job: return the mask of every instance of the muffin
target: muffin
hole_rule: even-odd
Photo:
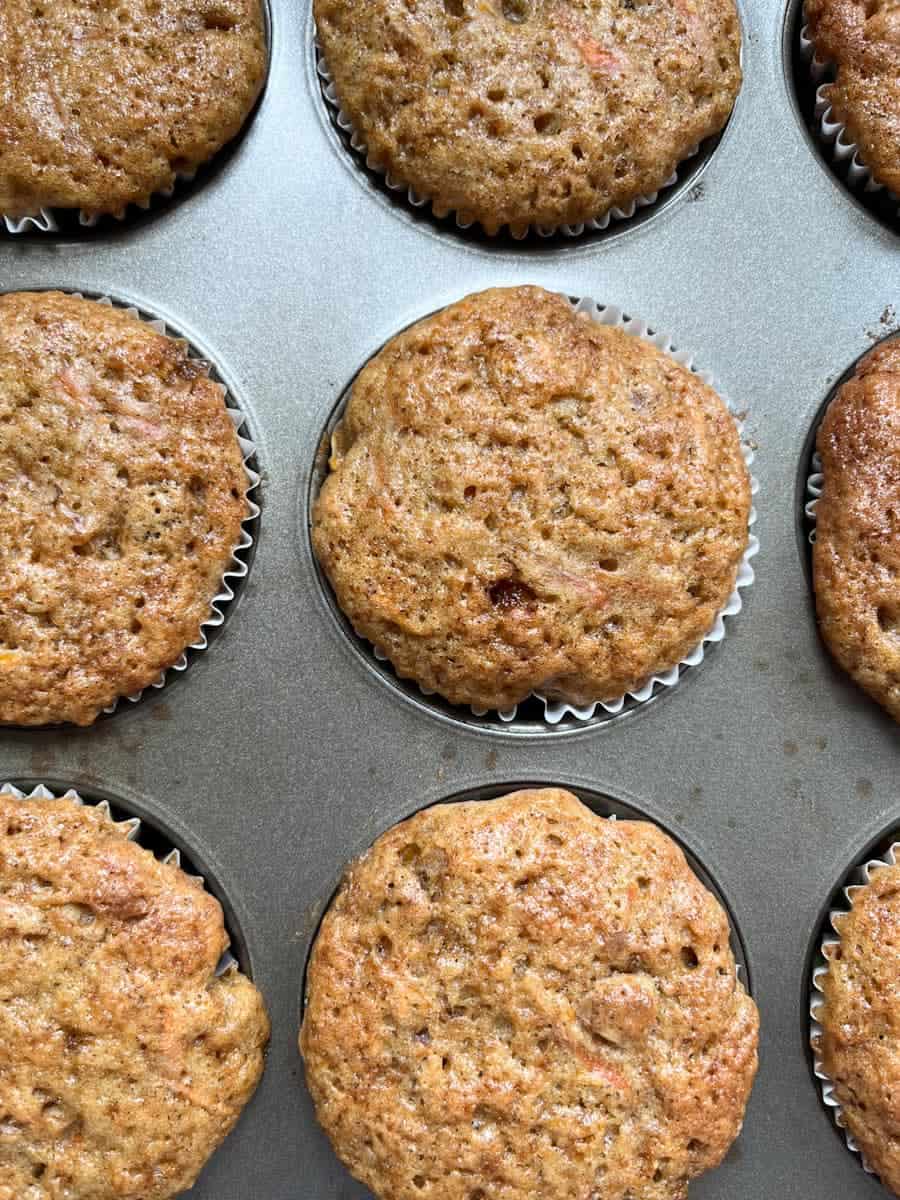
[[[331,465],[313,508],[312,545],[342,609],[358,632],[405,677],[457,704],[503,712],[533,693],[581,706],[618,698],[676,664],[702,641],[731,592],[748,540],[749,482],[735,423],[718,396],[693,373],[643,340],[576,313],[567,298],[532,286],[474,294],[397,335],[359,374],[333,439]]]
[[[362,6],[350,0],[313,0],[318,37],[341,107],[367,148],[369,162],[431,200],[438,216],[452,211],[494,233],[506,224],[519,236],[532,224],[550,226],[586,222],[659,189],[700,142],[724,128],[741,85],[740,26],[733,0],[635,0],[627,5],[611,0],[418,0],[373,0]]]
[[[826,90],[835,118],[845,126],[850,139],[858,145],[860,156],[876,181],[900,195],[900,6],[893,0],[805,0],[805,13],[809,36],[815,46],[817,56],[834,67],[836,77]]]
[[[813,1009],[819,1028],[813,1042],[820,1072],[831,1084],[845,1130],[855,1141],[867,1164],[895,1194],[900,1195],[900,1147],[897,1140],[897,1090],[900,1085],[900,1040],[897,1036],[900,980],[900,866],[879,864],[868,870],[868,884],[850,889],[851,911],[834,915],[832,919],[839,940],[825,946],[826,968],[815,980],[822,1002]]]
[[[28,0],[4,0],[0,17],[0,94],[3,98],[3,135],[0,139],[0,214],[15,217],[37,213],[42,208],[80,209],[85,215],[122,214],[129,204],[147,205],[153,194],[171,188],[177,177],[196,170],[238,133],[260,93],[266,68],[266,44],[261,0],[127,0],[114,4],[85,4],[83,0],[57,0],[39,5]]]
[[[221,908],[198,881],[133,843],[101,810],[76,805],[70,798],[25,800],[0,792],[0,1096],[0,1200],[168,1200],[191,1186],[208,1158],[232,1128],[260,1079],[269,1027],[263,1001],[253,984],[234,967],[217,976],[216,967],[228,943]]]
[[[739,1131],[757,1063],[758,1013],[737,978],[725,912],[690,870],[680,849],[651,823],[601,820],[565,790],[521,791],[493,801],[438,805],[389,830],[349,869],[316,939],[307,972],[308,996],[300,1043],[317,1115],[347,1168],[383,1200],[531,1200],[535,1197],[593,1197],[597,1200],[684,1200],[689,1180],[719,1163]]]
[[[860,361],[852,378],[841,387],[830,404],[816,438],[822,462],[823,485],[816,509],[816,536],[813,548],[813,579],[820,630],[833,657],[896,721],[900,721],[900,337],[882,343]]]
[[[0,697],[0,722],[27,725],[67,722],[89,725],[103,708],[154,683],[198,637],[241,537],[241,522],[248,516],[247,479],[240,445],[219,386],[207,378],[208,365],[190,357],[184,343],[154,331],[149,324],[111,306],[54,292],[0,295]]]

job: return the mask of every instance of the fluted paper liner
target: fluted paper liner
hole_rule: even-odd
[[[105,215],[116,221],[121,222],[127,218],[129,209],[134,208],[145,212],[151,210],[160,201],[171,199],[180,185],[192,182],[196,176],[197,168],[183,172],[177,172],[175,182],[167,188],[154,192],[148,200],[127,205],[112,213],[87,213],[83,210],[75,210],[46,207],[42,207],[34,213],[15,217],[2,213],[2,218],[6,231],[11,234],[42,233],[55,233],[59,231],[58,218],[64,213],[77,212],[79,224],[84,228],[94,228]]]
[[[811,461],[812,470],[807,479],[806,486],[806,501],[804,507],[805,516],[812,527],[808,534],[808,540],[811,545],[816,539],[816,514],[817,506],[823,490],[824,482],[824,476],[822,472],[822,460],[817,450],[813,455]]]
[[[83,806],[87,803],[74,788],[68,788],[64,793],[56,793],[44,785],[36,785],[28,794],[8,781],[0,785],[0,795],[8,795],[20,800],[66,800],[78,806]],[[139,843],[142,826],[141,818],[134,817],[115,822],[111,814],[109,801],[103,800],[91,806],[116,828],[126,840]],[[239,967],[238,962],[227,946],[215,968],[215,976],[220,976]],[[158,859],[163,863],[181,869],[181,853],[177,847],[172,847]],[[200,889],[205,889],[205,878],[183,871],[186,877],[195,883]]]
[[[871,194],[885,193],[900,206],[900,198],[874,179],[870,170],[863,160],[858,145],[847,132],[846,124],[838,119],[832,107],[829,90],[835,76],[834,65],[818,57],[815,45],[809,33],[808,27],[804,22],[800,32],[800,50],[802,59],[807,63],[812,81],[817,85],[815,100],[815,115],[819,139],[829,150],[836,165],[845,172],[847,182],[851,189]]]

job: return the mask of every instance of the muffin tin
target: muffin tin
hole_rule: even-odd
[[[835,882],[900,820],[897,727],[836,669],[818,639],[805,569],[807,438],[836,379],[900,320],[900,241],[892,228],[851,196],[820,155],[796,92],[793,51],[798,5],[780,0],[742,0],[745,83],[731,122],[703,170],[639,217],[578,239],[488,239],[421,215],[369,177],[346,151],[321,94],[309,2],[271,0],[271,67],[266,93],[246,133],[215,171],[147,219],[58,234],[0,236],[0,289],[61,288],[115,296],[166,320],[212,361],[247,416],[262,474],[253,565],[218,636],[177,681],[85,729],[0,730],[0,775],[21,784],[43,782],[114,800],[185,844],[228,902],[275,1026],[265,1078],[234,1133],[212,1159],[192,1195],[198,1200],[364,1200],[315,1123],[296,1047],[305,961],[314,931],[345,864],[389,826],[424,805],[470,793],[487,796],[525,782],[558,784],[621,803],[673,832],[715,881],[739,930],[762,1023],[760,1070],[742,1135],[721,1168],[691,1185],[692,1200],[757,1200],[761,1196],[876,1198],[881,1190],[837,1135],[814,1076],[808,1042],[809,971]],[[758,446],[753,471],[759,479],[756,580],[724,642],[664,698],[617,720],[553,737],[448,721],[378,679],[333,618],[308,548],[308,490],[323,428],[358,367],[397,331],[422,315],[482,287],[522,282],[589,297],[641,316],[692,350],[746,417],[744,434]]]

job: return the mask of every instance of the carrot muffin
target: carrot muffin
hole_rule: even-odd
[[[308,997],[300,1043],[318,1116],[348,1170],[384,1200],[531,1200],[535,1197],[595,1197],[599,1200],[684,1200],[689,1180],[719,1163],[739,1131],[757,1064],[758,1013],[737,978],[725,912],[693,874],[679,848],[652,823],[601,820],[566,791],[546,789],[514,793],[496,801],[438,805],[389,830],[349,869],[317,937],[308,969]]]
[[[227,942],[220,904],[195,880],[133,843],[101,810],[79,806],[71,800],[25,800],[0,792],[0,1200],[166,1200],[191,1187],[207,1159],[232,1128],[260,1079],[269,1027],[261,994],[236,968],[214,974]]]
[[[861,157],[875,180],[900,195],[900,6],[896,0],[806,0],[805,11],[809,35],[815,46],[818,57],[835,66],[836,80],[828,86],[827,93],[836,118],[846,126],[849,136],[859,147]]]
[[[318,36],[342,107],[366,145],[369,160],[431,200],[438,215],[453,211],[494,233],[507,224],[518,234],[532,223],[549,226],[587,221],[660,188],[701,140],[720,131],[727,121],[741,84],[739,21],[733,0],[637,0],[628,4],[610,0],[421,0],[413,6],[402,0],[314,0]]]
[[[25,293],[0,296],[0,722],[29,725],[62,722],[90,724],[104,707],[155,682],[199,636],[248,516],[247,480],[238,439],[218,385],[206,378],[207,365],[190,357],[184,343],[156,332],[146,323],[111,306],[54,293]]]
[[[899,722],[900,718],[900,341],[900,337],[881,344],[861,361],[853,377],[841,387],[828,409],[816,439],[822,461],[823,489],[816,510],[816,538],[813,550],[813,578],[820,628],[826,644],[837,662]]]
[[[267,62],[261,0],[123,0],[115,4],[65,0],[36,4],[29,0],[4,0],[0,8],[0,96],[3,100],[0,145],[0,213],[15,217],[33,214],[43,207],[80,209],[88,215],[121,214],[130,203],[146,204],[154,193],[170,188],[178,174],[192,172],[239,132],[261,89]]]
[[[816,980],[825,1002],[814,1012],[821,1029],[815,1048],[823,1071],[832,1083],[847,1132],[855,1139],[867,1162],[887,1187],[900,1196],[900,1145],[897,1138],[897,1097],[900,1086],[900,1005],[897,998],[900,993],[900,865],[872,867],[867,885],[853,890],[851,911],[833,918],[839,941],[826,950],[827,970]]]
[[[534,693],[580,705],[618,698],[677,663],[701,642],[732,590],[748,540],[749,482],[734,421],[717,395],[688,369],[637,337],[579,316],[566,298],[531,286],[476,293],[396,336],[360,373],[333,439],[331,468],[314,506],[313,547],[350,622],[406,677],[458,704],[504,711]]]

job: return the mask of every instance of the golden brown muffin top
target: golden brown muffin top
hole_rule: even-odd
[[[689,370],[637,337],[577,315],[566,298],[531,286],[478,292],[396,336],[360,373],[333,441],[332,467],[313,508],[313,544],[340,604],[358,632],[389,658],[399,674],[458,703],[503,711],[535,692],[579,704],[617,698],[678,661],[701,641],[733,588],[748,538],[749,482],[734,421],[717,395]]]
[[[538,1196],[684,1200],[689,1180],[719,1162],[739,1131],[756,1067],[758,1013],[736,977],[726,914],[689,868],[680,849],[652,823],[600,819],[565,790],[521,791],[493,801],[438,805],[389,830],[350,868],[323,922],[311,956],[301,1047],[318,1116],[348,1169],[384,1200],[531,1200]]]
[[[823,489],[816,510],[816,538],[813,550],[814,586],[821,633],[831,652],[844,669],[900,722],[900,337],[881,344],[861,361],[853,377],[842,386],[829,406],[816,439],[822,461]]]
[[[206,365],[190,357],[184,343],[155,332],[147,323],[107,305],[54,293],[19,293],[0,297],[0,723],[39,724],[67,721],[88,725],[107,704],[149,686],[196,640],[240,538],[248,484],[240,447],[219,386],[206,377]]]
[[[805,12],[809,31],[819,57],[836,66],[836,80],[827,89],[836,117],[846,125],[851,139],[859,145],[861,157],[875,179],[895,193],[900,194],[900,0],[805,0]]]
[[[89,214],[121,214],[129,203],[144,204],[174,183],[177,174],[195,170],[238,133],[261,89],[267,62],[261,0],[117,0],[98,4],[77,0],[2,0],[0,20],[0,214],[27,215],[44,207],[77,208]]]
[[[900,867],[873,867],[869,884],[854,891],[850,912],[834,918],[840,945],[827,951],[828,969],[818,982],[826,1000],[816,1015],[822,1031],[818,1047],[824,1070],[833,1083],[849,1133],[855,1138],[870,1165],[893,1192],[900,1195],[900,1148],[896,1136],[900,1095],[900,1039],[898,1035],[898,988],[900,984]]]
[[[455,211],[493,233],[506,224],[519,234],[531,223],[553,226],[586,221],[660,188],[699,142],[725,126],[741,84],[739,20],[731,0],[472,0],[314,0],[318,36],[343,109],[366,144],[370,159],[433,201],[437,214]]]
[[[220,904],[194,879],[130,841],[101,811],[63,800],[24,800],[0,793],[0,1200],[168,1200],[191,1186],[207,1159],[233,1126],[261,1076],[269,1026],[261,996],[249,980],[233,968],[217,977],[214,971],[228,943]]]

